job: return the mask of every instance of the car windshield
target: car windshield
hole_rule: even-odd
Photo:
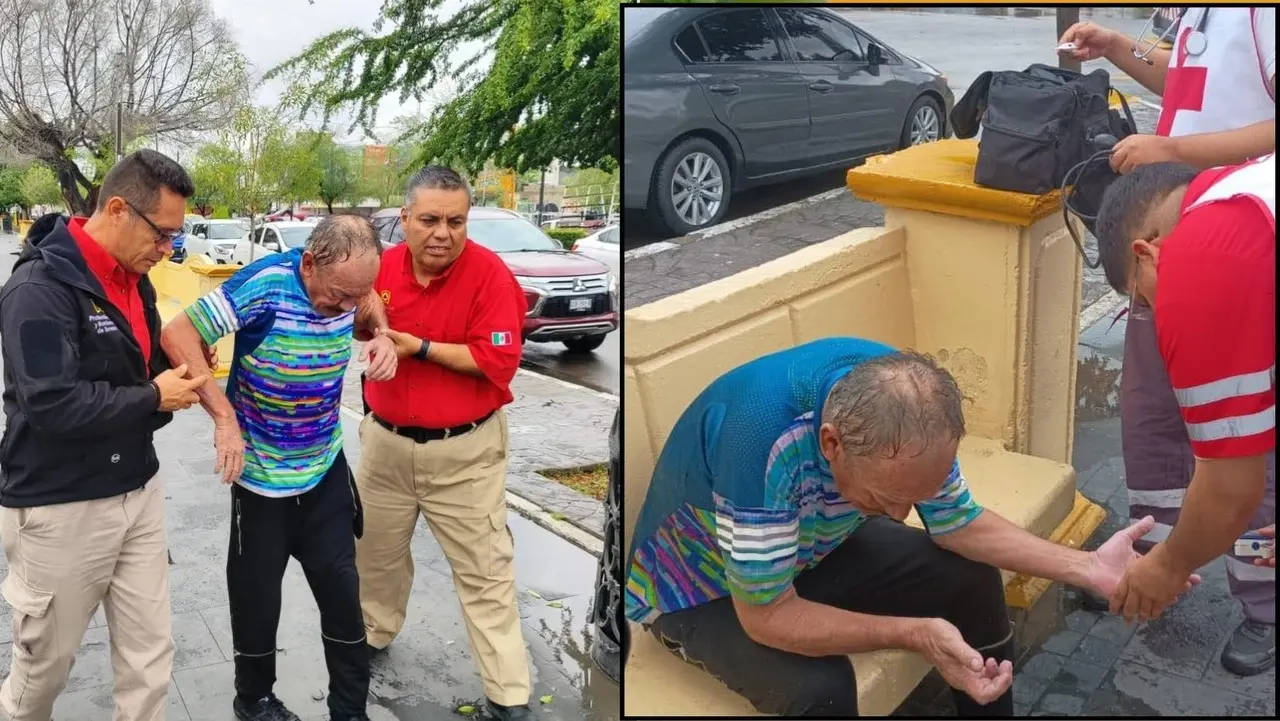
[[[240,223],[217,223],[208,225],[207,235],[207,239],[214,240],[237,239],[243,235],[243,231]]]
[[[522,219],[514,218],[501,218],[469,220],[467,225],[468,235],[471,239],[496,252],[529,251],[551,251],[564,250],[560,243],[550,238],[529,222]]]
[[[291,227],[278,229],[285,246],[295,249],[304,247],[309,237],[314,230],[314,227]]]

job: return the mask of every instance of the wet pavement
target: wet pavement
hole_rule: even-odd
[[[1243,617],[1238,603],[1230,595],[1223,561],[1219,558],[1199,570],[1204,581],[1153,623],[1131,626],[1118,617],[1083,610],[1073,591],[1063,593],[1052,627],[1039,645],[1028,650],[1015,666],[1015,714],[1038,716],[1200,716],[1276,716],[1276,669],[1252,678],[1237,677],[1223,669],[1218,658],[1230,635]],[[1120,445],[1118,396],[1125,323],[1108,316],[1082,331],[1078,348],[1077,409],[1073,462],[1080,492],[1109,510],[1108,518],[1085,546],[1092,549],[1128,524],[1128,503]],[[932,673],[894,714],[900,716],[954,716],[950,695],[941,678]]]
[[[849,192],[837,192],[816,202],[802,203],[806,199],[844,187],[844,170],[777,186],[755,189],[734,200],[729,218],[741,223],[752,220],[746,216],[797,201],[800,206],[772,217],[715,234],[665,238],[640,213],[632,212],[624,219],[623,245],[628,252],[661,239],[678,247],[658,253],[624,259],[624,306],[635,307],[732,274],[856,228],[880,225],[884,220],[881,206],[857,199]],[[946,74],[958,100],[979,73],[994,69],[1021,69],[1033,63],[1056,64],[1056,26],[1052,12],[1028,7],[1017,16],[1008,8],[984,9],[984,14],[974,14],[971,9],[916,9],[838,10],[895,49],[930,63]],[[1081,8],[1082,19],[1092,19],[1132,35],[1139,32],[1146,17],[1118,8]],[[1111,73],[1113,86],[1154,106],[1160,100],[1101,60],[1084,64],[1085,72],[1100,67]],[[1131,108],[1141,132],[1153,132],[1159,113],[1147,104],[1134,103]],[[1086,305],[1106,291],[1095,284],[1085,290]]]
[[[203,410],[182,412],[155,437],[166,491],[166,512],[172,558],[172,602],[176,657],[167,720],[232,720],[233,670],[225,571],[230,509],[226,489],[213,474],[212,426]],[[532,703],[536,717],[560,721],[615,721],[619,716],[619,687],[596,670],[589,657],[593,633],[588,621],[597,564],[595,557],[513,511],[508,518],[515,541],[519,602],[534,683]],[[374,721],[457,721],[456,707],[484,697],[463,625],[447,560],[422,522],[411,543],[416,569],[405,629],[387,651],[374,661],[369,714]],[[564,384],[523,372],[515,385],[518,399],[523,388],[531,394],[509,408],[512,443],[511,487],[543,460],[571,463],[573,454],[589,453],[599,435],[599,462],[607,459],[607,431],[614,411],[597,409]],[[283,583],[284,611],[280,625],[277,694],[305,720],[328,718],[324,700],[327,684],[316,606],[298,565],[291,561]],[[86,633],[65,690],[55,706],[54,718],[83,720],[110,718],[112,695],[108,634],[101,609]],[[537,456],[525,451],[530,446],[546,446],[542,433],[565,434],[553,421],[537,422],[533,409],[559,420],[595,423]],[[0,602],[0,679],[8,673],[10,658],[10,608]],[[354,414],[343,417],[346,452],[354,465],[360,454]],[[0,234],[0,258],[16,249],[16,236]],[[7,278],[12,263],[0,263],[0,282]],[[606,403],[603,397],[581,388],[576,391]],[[0,558],[0,574],[7,573],[7,564]],[[594,421],[596,411],[606,420]]]
[[[540,343],[526,342],[521,367],[594,390],[615,395],[619,395],[621,382],[620,331],[615,331],[607,336],[603,344],[593,352],[581,354],[568,352],[562,343]]]

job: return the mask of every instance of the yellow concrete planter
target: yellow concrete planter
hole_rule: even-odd
[[[158,264],[148,275],[156,289],[158,309],[162,320],[167,322],[200,297],[216,288],[237,271],[239,266],[209,264],[202,256],[189,256],[180,264],[167,259]],[[227,376],[234,346],[234,335],[221,339],[217,345],[219,368],[214,372],[215,377],[222,378]]]

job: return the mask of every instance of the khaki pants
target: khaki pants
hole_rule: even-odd
[[[364,536],[357,541],[357,560],[366,633],[370,644],[381,649],[390,643],[403,626],[414,573],[410,542],[419,514],[423,514],[451,567],[470,641],[477,659],[486,694],[494,702],[506,706],[527,704],[530,696],[530,676],[516,599],[513,559],[514,549],[506,517],[507,419],[501,410],[474,431],[451,438],[419,444],[390,432],[366,415],[360,426],[362,449],[357,481],[365,512]]]
[[[63,690],[88,623],[99,604],[104,607],[110,635],[110,648],[115,681],[115,721],[147,721],[164,719],[174,652],[171,630],[170,589],[162,484],[157,476],[139,490],[105,499],[20,509],[0,508],[0,533],[10,570],[2,586],[4,598],[12,607],[12,666],[0,690],[0,706],[12,721],[49,721],[56,696]]]

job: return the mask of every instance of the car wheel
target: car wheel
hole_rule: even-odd
[[[945,124],[940,104],[930,96],[922,96],[915,101],[908,112],[900,143],[901,148],[917,145],[938,140],[945,136]]]
[[[575,353],[586,353],[594,351],[602,345],[606,336],[602,334],[598,335],[587,336],[563,341],[568,351]]]
[[[726,214],[731,191],[731,180],[728,162],[715,144],[703,137],[691,137],[677,144],[666,152],[656,167],[653,194],[658,219],[674,235],[681,236],[716,223]]]

